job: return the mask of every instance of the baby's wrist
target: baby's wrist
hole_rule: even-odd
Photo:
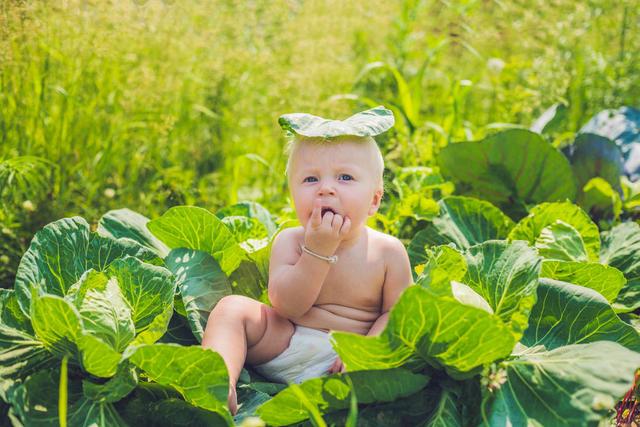
[[[323,255],[312,250],[308,248],[303,244],[300,245],[300,250],[304,253],[306,253],[313,257],[326,262],[330,264],[335,264],[338,260],[338,256],[334,254],[335,255]]]
[[[339,244],[324,244],[316,242],[311,241],[311,242],[304,240],[303,246],[317,254],[328,257],[329,256],[333,256]]]

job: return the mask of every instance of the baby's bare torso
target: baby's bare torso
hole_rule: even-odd
[[[322,286],[319,296],[310,310],[299,318],[289,319],[296,324],[323,330],[347,331],[360,334],[366,334],[381,313],[382,305],[382,292],[385,276],[385,266],[383,254],[384,243],[388,236],[366,227],[359,239],[349,247],[341,248],[335,253],[339,258],[338,262],[332,266]],[[297,240],[296,248],[304,242],[304,229],[300,226],[294,234],[293,238]],[[300,249],[298,255],[301,256]]]

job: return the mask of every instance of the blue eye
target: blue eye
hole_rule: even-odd
[[[353,180],[353,177],[351,175],[347,174],[340,174],[339,177],[340,180],[348,181]]]
[[[318,178],[311,176],[308,177],[304,178],[303,182],[316,182]]]

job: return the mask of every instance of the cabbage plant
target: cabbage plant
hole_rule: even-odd
[[[19,265],[14,290],[1,290],[0,341],[0,398],[10,406],[8,414],[15,424],[34,425],[130,425],[136,411],[131,407],[153,408],[157,411],[148,415],[151,422],[158,412],[170,414],[161,421],[166,424],[192,419],[227,424],[232,422],[226,404],[228,377],[224,363],[219,355],[196,346],[187,347],[157,342],[165,333],[174,311],[176,280],[155,251],[129,238],[115,238],[92,232],[85,219],[74,217],[53,222],[37,233]]]
[[[332,333],[334,345],[348,372],[310,381],[282,390],[255,410],[269,425],[318,424],[316,413],[322,415],[324,423],[346,424],[353,412],[349,404],[351,397],[363,395],[358,411],[358,425],[489,425],[494,426],[561,425],[595,425],[613,415],[614,405],[632,385],[635,371],[640,367],[640,333],[623,313],[637,307],[637,267],[640,263],[640,228],[634,223],[622,224],[601,235],[587,214],[572,203],[544,203],[534,207],[529,215],[516,224],[492,203],[468,197],[452,196],[439,200],[440,213],[427,227],[416,234],[410,245],[410,257],[416,273],[416,283],[404,292],[392,310],[388,325],[378,338],[340,332]],[[424,387],[400,399],[370,403],[366,392],[352,386],[350,395],[331,382],[344,383],[347,377],[366,377],[367,384],[385,383],[388,374],[400,368],[423,377]]]

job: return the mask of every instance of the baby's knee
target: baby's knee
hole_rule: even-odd
[[[211,312],[209,318],[219,316],[224,316],[225,318],[234,317],[243,317],[252,310],[257,308],[253,306],[260,303],[242,295],[227,295],[220,299]]]

